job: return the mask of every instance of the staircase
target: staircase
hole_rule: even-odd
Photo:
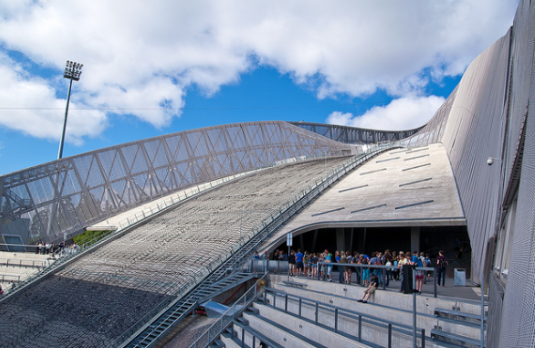
[[[122,345],[125,347],[151,347],[158,341],[169,333],[169,331],[184,319],[188,315],[195,311],[200,304],[228,290],[253,278],[252,274],[237,272],[217,282],[213,283],[209,281],[204,282],[193,291],[190,295],[175,302],[159,313],[158,319],[154,321],[137,334],[127,345]],[[219,273],[214,273],[212,276],[217,277]]]
[[[298,278],[293,282],[287,283],[284,276],[269,275],[269,287],[265,288],[264,293],[245,310],[240,318],[235,319],[217,339],[213,341],[210,347],[258,347],[261,342],[270,347],[413,347],[412,309],[412,296],[393,291],[378,290],[367,305],[355,301],[362,296],[363,288],[359,286],[324,282],[305,278]],[[416,341],[417,347],[480,347],[480,333],[481,317],[476,313],[481,311],[481,305],[476,302],[421,295],[417,297],[417,320]]]
[[[438,326],[431,330],[431,336],[434,340],[451,344],[456,346],[474,348],[481,347],[481,337],[474,337],[474,330],[481,334],[481,323],[482,319],[481,314],[462,312],[457,308],[452,309],[438,308],[435,309],[435,316],[440,318],[441,322],[460,326],[466,329],[471,328],[470,332],[461,334],[443,330],[442,326]],[[483,319],[483,326],[485,329],[487,318],[486,315]]]

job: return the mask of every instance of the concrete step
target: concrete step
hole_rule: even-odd
[[[460,347],[475,348],[481,347],[481,341],[479,340],[460,335],[455,334],[447,332],[437,329],[433,329],[431,332],[431,336],[433,340],[435,340],[443,342],[460,346]]]
[[[284,345],[280,345],[275,341],[270,338],[273,336],[268,336],[261,332],[248,326],[238,321],[234,321],[232,326],[233,334],[240,342],[240,346],[242,346],[242,339],[244,345],[248,347],[257,347],[262,342],[270,347],[279,348],[287,347]]]
[[[225,345],[221,339],[215,339],[214,342],[208,347],[215,348],[224,348],[225,346]]]
[[[238,340],[229,333],[224,333],[220,335],[220,339],[221,341],[224,345],[224,347],[229,348],[241,348],[241,345],[239,344],[239,340]]]
[[[49,259],[53,255],[49,254],[48,255],[44,254],[27,253],[19,252],[6,252],[2,251],[1,253],[0,251],[0,259],[17,259],[34,260],[45,261]]]
[[[302,283],[291,281],[283,281],[283,283],[290,286],[301,287],[307,287],[308,285],[309,284],[303,283]]]
[[[464,323],[468,323],[477,325],[481,325],[481,315],[471,313],[467,313],[456,310],[451,309],[439,308],[435,308],[435,316],[442,318],[449,319],[457,321]],[[486,315],[484,318],[484,322],[486,322]]]
[[[278,343],[290,346],[289,342],[299,339],[305,338],[304,342],[316,346],[335,347],[339,348],[350,347],[371,347],[376,345],[366,344],[370,342],[358,342],[356,338],[345,335],[341,332],[337,333],[332,329],[326,325],[317,325],[311,320],[305,317],[314,317],[314,313],[305,313],[301,318],[283,312],[266,305],[258,303],[254,303],[254,307],[260,311],[258,315],[246,313],[243,315],[249,319],[251,327],[256,328],[279,340]],[[353,322],[349,323],[340,323],[340,330],[355,332],[358,330],[358,323]],[[322,312],[321,316],[322,320],[326,319]],[[388,343],[386,338],[384,347]]]
[[[359,313],[379,317],[391,322],[399,322],[400,318],[409,318],[405,323],[412,326],[412,296],[394,292],[377,290],[368,304],[363,304],[356,301],[362,297],[364,288],[340,284],[317,282],[321,285],[328,284],[325,290],[332,290],[329,292],[317,291],[315,284],[305,288],[297,288],[276,283],[272,283],[275,290],[281,294],[286,294],[308,298],[313,301],[346,309]],[[455,306],[463,308],[469,308],[468,304],[463,303],[462,307],[458,302],[419,295],[416,297],[417,303],[417,327],[423,329],[428,334],[439,325],[445,331],[477,339],[480,335],[480,329],[476,326],[453,321],[445,321],[435,316],[433,304],[442,304],[442,307]],[[298,300],[293,300],[289,305],[293,312],[297,314]],[[284,298],[277,298],[277,307],[280,301],[284,307]],[[392,305],[392,301],[396,301],[397,305]]]

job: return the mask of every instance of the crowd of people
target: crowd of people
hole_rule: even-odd
[[[445,286],[447,260],[443,251],[439,251],[439,256],[434,263],[428,253],[418,252],[391,251],[388,249],[383,252],[375,251],[369,255],[357,252],[352,252],[337,251],[333,254],[327,249],[319,253],[310,253],[297,249],[297,251],[291,250],[289,256],[282,250],[276,250],[270,258],[266,251],[260,256],[256,251],[254,259],[269,259],[288,262],[290,276],[299,276],[322,279],[333,282],[333,270],[338,272],[338,282],[348,284],[355,283],[371,289],[365,294],[373,293],[374,289],[383,285],[383,279],[387,288],[391,281],[401,281],[399,292],[403,292],[404,284],[402,269],[405,264],[415,267],[437,267],[437,286]],[[415,270],[415,290],[421,294],[423,285],[431,280],[432,271],[426,270]],[[372,267],[374,266],[387,266],[385,267]],[[337,262],[341,266],[336,266]]]
[[[61,242],[57,245],[53,243],[47,242],[46,243],[41,241],[36,243],[35,253],[43,255],[61,256],[65,254],[73,254],[79,251],[80,247],[75,243],[68,245],[64,242]]]

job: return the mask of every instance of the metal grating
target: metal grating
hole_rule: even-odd
[[[383,205],[379,205],[365,208],[353,211],[350,212],[353,213],[354,213],[366,211],[382,207],[387,206],[387,204],[381,204]]]
[[[398,159],[401,157],[395,157],[393,158],[392,158],[381,160],[376,161],[376,163],[380,163],[389,161]]]
[[[342,190],[337,191],[340,193],[349,191],[361,188],[368,187],[368,184],[364,185],[359,186],[346,189]]]
[[[384,168],[380,169],[367,172],[360,173],[360,175],[365,175],[374,173],[382,171],[384,171],[388,168]]]
[[[330,210],[315,214],[311,215],[313,217],[322,215],[327,214],[338,211],[344,210],[345,208],[346,207],[343,207],[339,208]]]
[[[431,165],[431,163],[427,163],[425,164],[416,166],[404,169],[401,171],[406,171],[415,169]]]
[[[401,187],[415,184],[428,181],[432,180],[432,178],[427,178],[425,179],[424,179],[416,181],[403,184],[400,184],[399,187]]]
[[[403,209],[416,206],[427,204],[434,202],[434,200],[430,200],[426,201],[410,204],[397,207],[395,207],[396,210],[401,209]]]
[[[425,157],[430,156],[430,154],[425,154],[427,155],[423,155],[407,158],[403,160],[407,161],[411,160]]]
[[[66,238],[77,233],[87,226],[150,201],[199,184],[238,173],[275,164],[291,158],[312,158],[326,156],[349,155],[355,150],[350,147],[282,121],[244,123],[205,128],[170,134],[98,150],[55,161],[0,177],[0,191],[1,203],[0,234],[19,235],[26,244],[34,240],[52,241]]]

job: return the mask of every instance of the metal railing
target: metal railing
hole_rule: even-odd
[[[20,282],[20,279],[21,275],[9,274],[0,274],[0,282]],[[6,277],[9,277],[13,279],[6,279]],[[6,291],[5,289],[4,292]]]
[[[326,271],[326,267],[349,267],[356,270],[356,272],[351,272],[357,276],[357,279],[356,285],[362,285],[364,282],[364,274],[363,269],[379,269],[388,271],[401,270],[394,266],[367,265],[323,262],[317,262],[318,271],[315,279],[322,281],[326,281],[327,272]],[[245,269],[250,272],[269,272],[275,274],[287,274],[289,271],[289,265],[287,261],[256,259],[252,259],[245,265]],[[414,270],[421,271],[431,271],[434,282],[434,297],[437,298],[437,269],[430,267],[415,267]],[[381,274],[381,285],[384,291],[387,288],[386,283],[387,272],[383,271]],[[324,271],[320,271],[320,266],[325,266]],[[325,272],[322,277],[321,272]],[[412,281],[414,282],[414,272]]]
[[[241,315],[246,308],[261,294],[262,294],[265,288],[265,287],[261,285],[268,273],[266,273],[239,299],[214,323],[192,344],[188,348],[205,348],[225,330],[237,317]]]
[[[386,281],[387,271],[398,270],[398,266],[371,265],[345,263],[317,262],[318,272],[317,280],[326,280],[327,272],[327,268],[340,267],[348,267],[357,269],[361,269],[359,272],[355,272],[360,279],[360,284],[364,284],[364,274],[363,269],[382,270],[386,270],[381,272],[380,278],[380,284],[385,291],[386,289]],[[434,287],[434,297],[437,298],[437,270],[432,267],[414,267],[413,269],[417,271],[433,271]],[[415,274],[413,271],[413,276],[411,280],[412,284],[414,284],[415,278]],[[324,271],[320,271],[320,266],[324,266]],[[324,272],[323,277],[321,276],[321,272]],[[401,267],[399,269],[401,272]]]
[[[317,325],[327,326],[319,322],[320,314],[320,310],[326,311],[330,311],[334,317],[334,325],[330,328],[336,333],[342,333],[345,335],[355,337],[358,342],[363,342],[362,327],[363,323],[372,325],[379,328],[387,329],[387,347],[392,347],[392,335],[394,331],[404,334],[410,337],[413,335],[413,326],[402,324],[398,322],[391,321],[368,314],[355,311],[349,309],[311,300],[300,296],[288,294],[275,289],[267,288],[264,291],[264,304],[278,310],[298,316],[299,319],[304,319]],[[357,334],[354,332],[343,332],[338,326],[340,317],[345,317],[357,321]],[[417,337],[420,338],[420,347],[425,348],[425,329],[421,328],[418,332]],[[308,305],[314,314],[313,320],[303,315],[303,308]],[[297,309],[294,311],[289,310],[288,303],[290,299],[297,303]],[[284,297],[284,305],[281,307],[277,307],[277,297]],[[271,304],[267,301],[267,293],[272,293],[273,300]],[[381,342],[370,342],[376,344],[384,344]],[[379,337],[385,337],[381,334]]]
[[[0,258],[0,265],[10,266],[27,267],[32,267],[43,268],[47,267],[51,264],[50,260],[34,260],[28,259],[6,258]],[[6,261],[1,261],[4,260]]]

